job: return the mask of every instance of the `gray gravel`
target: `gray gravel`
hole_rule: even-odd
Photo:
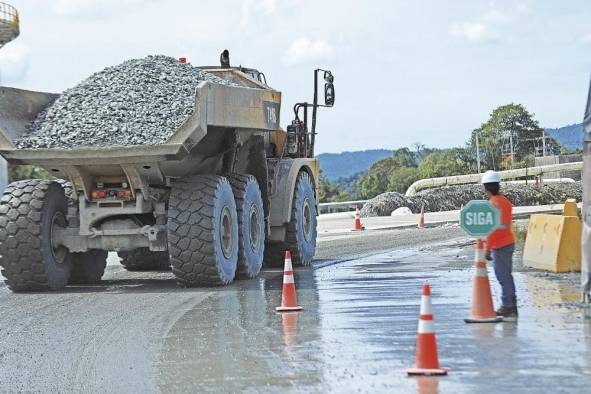
[[[389,216],[393,210],[404,206],[409,208],[415,213],[420,212],[421,207],[424,203],[426,212],[446,211],[459,209],[471,200],[487,198],[481,185],[458,185],[434,189],[424,190],[411,197],[407,197],[399,193],[392,192],[382,194],[368,201],[361,210],[361,216],[365,217],[380,216]],[[574,198],[578,201],[582,201],[582,187],[581,182],[562,182],[558,183],[550,183],[540,186],[520,184],[506,184],[502,186],[502,191],[515,206],[530,206],[562,203],[569,198]]]
[[[24,137],[16,142],[17,148],[64,148],[69,149],[84,146],[104,147],[118,145],[160,144],[165,142],[182,123],[193,114],[195,103],[195,89],[198,83],[203,80],[229,85],[236,84],[204,72],[189,64],[180,64],[175,58],[159,55],[138,59],[128,60],[118,65],[107,68],[92,75],[78,85],[65,91],[56,101],[38,115],[36,119],[29,125]]]

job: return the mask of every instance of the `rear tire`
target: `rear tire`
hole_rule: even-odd
[[[100,282],[102,277],[104,274],[107,262],[107,252],[102,250],[91,250],[81,253],[72,253],[72,264],[69,283],[72,284],[96,284]]]
[[[139,248],[134,250],[118,252],[118,256],[121,258],[121,265],[128,271],[165,271],[170,270],[170,263],[169,256],[167,251],[159,252],[151,251],[147,248]]]
[[[0,265],[8,287],[14,291],[59,290],[66,286],[70,276],[71,254],[65,246],[56,245],[52,240],[53,229],[57,226],[66,227],[66,222],[68,202],[63,189],[59,183],[45,180],[24,180],[11,183],[4,192],[0,202]]]
[[[244,175],[234,174],[229,179],[235,198],[237,213],[239,233],[239,239],[238,262],[236,276],[240,278],[246,278],[251,279],[256,277],[259,273],[262,267],[265,246],[265,222],[262,196],[258,183],[254,177],[250,175]]]
[[[212,175],[198,175],[179,179],[173,183],[170,195],[167,226],[168,230],[168,248],[173,272],[181,286],[191,287],[201,285],[209,286],[216,285],[225,285],[231,283],[235,276],[238,257],[238,223],[235,200],[230,183],[224,177]]]

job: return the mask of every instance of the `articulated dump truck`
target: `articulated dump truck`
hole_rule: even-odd
[[[294,105],[295,118],[285,131],[280,128],[281,93],[267,86],[264,75],[255,70],[238,67],[210,67],[203,70],[232,82],[231,87],[202,80],[197,86],[194,112],[163,144],[101,147],[17,149],[15,143],[38,114],[54,101],[59,95],[0,87],[0,154],[12,165],[34,165],[48,170],[55,180],[22,180],[11,183],[4,192],[0,204],[0,263],[7,285],[14,291],[58,290],[69,284],[89,284],[99,282],[104,273],[108,251],[116,251],[127,270],[157,270],[171,268],[180,286],[225,285],[237,278],[254,278],[264,263],[273,266],[282,265],[285,249],[291,251],[294,264],[310,265],[315,254],[317,214],[316,186],[319,179],[319,163],[314,157],[316,112],[319,107],[332,106],[334,101],[333,76],[328,70],[314,70],[314,101]],[[318,76],[324,76],[324,105],[318,102]],[[312,129],[307,126],[309,108],[312,113]]]

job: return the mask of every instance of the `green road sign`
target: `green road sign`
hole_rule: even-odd
[[[468,234],[474,237],[485,237],[499,227],[500,223],[500,211],[487,200],[472,200],[461,210],[460,217],[460,225]]]

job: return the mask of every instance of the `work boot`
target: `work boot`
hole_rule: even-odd
[[[517,318],[518,316],[518,311],[516,306],[509,307],[505,306],[501,306],[496,312],[497,317],[498,316],[502,316],[504,318]]]

